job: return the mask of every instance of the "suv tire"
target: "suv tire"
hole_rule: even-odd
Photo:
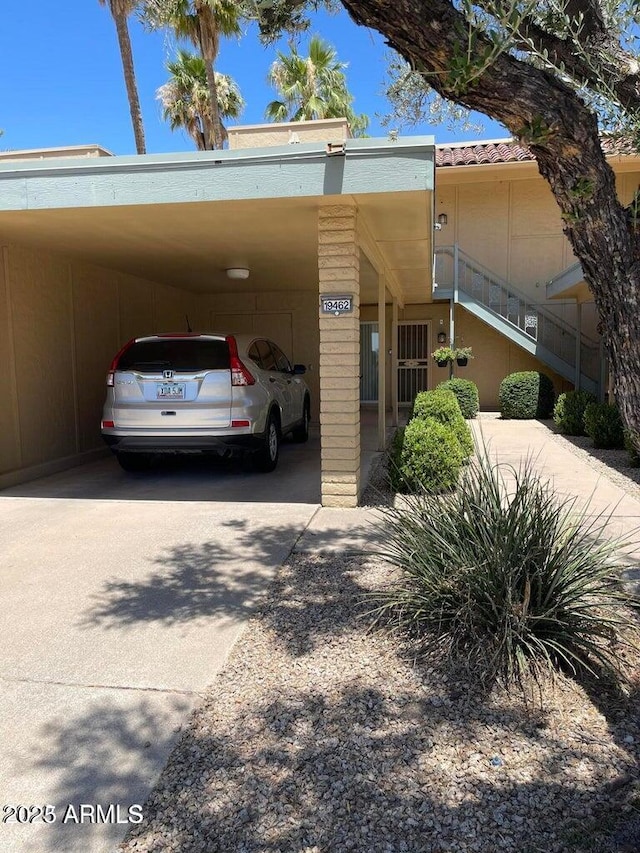
[[[264,444],[254,455],[254,465],[257,471],[267,473],[273,471],[276,467],[278,462],[280,441],[280,433],[277,419],[272,412],[269,417],[265,433]]]
[[[303,408],[303,412],[302,423],[292,431],[292,438],[294,442],[299,443],[307,442],[309,435],[310,407],[310,403],[308,398],[305,398]]]

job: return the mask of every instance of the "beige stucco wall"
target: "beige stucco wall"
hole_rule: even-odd
[[[113,271],[75,261],[55,253],[38,251],[19,245],[1,245],[0,284],[0,393],[0,486],[77,462],[104,447],[100,435],[100,418],[105,390],[105,374],[113,357],[122,344],[132,336],[185,327],[184,314],[197,315],[197,298],[192,294]]]
[[[346,118],[335,118],[322,120],[276,123],[257,125],[232,127],[228,129],[228,144],[230,149],[241,149],[277,146],[300,143],[320,143],[324,145],[328,142],[344,142],[351,136]]]
[[[455,330],[458,344],[472,347],[475,356],[464,369],[454,365],[454,375],[471,380],[478,386],[481,409],[498,410],[498,392],[501,380],[511,372],[526,370],[537,370],[547,373],[553,381],[557,393],[571,389],[572,385],[542,363],[458,305],[455,314]],[[428,350],[433,351],[437,346],[436,335],[442,329],[449,335],[449,303],[433,303],[425,305],[408,305],[398,311],[398,319],[425,322],[429,323],[430,344]],[[431,359],[428,370],[428,388],[433,388],[440,382],[448,378],[448,370],[438,367]],[[391,356],[386,352],[386,371],[387,381],[386,406],[391,406],[391,393],[390,389],[392,365]],[[361,308],[361,321],[377,321],[377,306],[365,305]],[[388,350],[391,346],[392,324],[391,305],[386,307]]]
[[[319,420],[319,353],[318,298],[315,292],[301,291],[267,291],[245,293],[228,293],[204,295],[199,297],[199,322],[208,330],[252,334],[261,334],[271,338],[280,346],[292,362],[304,364],[308,370],[304,378],[310,390],[312,401],[311,419],[316,425]]]
[[[499,180],[493,179],[476,182],[439,185],[436,192],[436,216],[443,212],[447,214],[448,222],[436,235],[436,246],[458,244],[462,250],[488,269],[525,292],[535,301],[545,301],[545,286],[547,281],[564,270],[575,260],[568,242],[564,236],[558,207],[546,183],[539,176],[526,179]]]
[[[457,244],[463,252],[526,294],[533,303],[543,304],[572,326],[576,325],[576,307],[571,300],[546,301],[546,283],[577,260],[564,234],[559,209],[547,184],[539,175],[534,162],[515,165],[442,168],[436,173],[435,216],[446,212],[448,222],[435,236],[436,247]],[[557,390],[565,390],[571,386],[532,357],[459,307],[456,312],[456,343],[473,347],[476,357],[462,374],[478,383],[482,407],[489,408],[496,406],[496,390],[502,377],[515,370],[540,369],[552,376]],[[612,160],[621,202],[628,204],[640,183],[640,171],[630,170],[628,160]],[[582,306],[582,328],[584,333],[597,340],[597,313],[592,303]],[[437,316],[430,306],[424,317]],[[452,282],[439,281],[442,289]],[[449,263],[447,273],[450,278],[452,268]]]
[[[569,243],[563,233],[559,209],[548,185],[538,173],[535,163],[524,163],[517,166],[455,167],[438,169],[436,175],[435,216],[445,212],[449,221],[435,236],[436,247],[456,244],[471,257],[530,296],[532,301],[545,302],[545,287],[548,281],[562,272],[576,260]],[[613,162],[620,199],[625,204],[630,202],[640,182],[640,171],[622,171],[625,162]]]

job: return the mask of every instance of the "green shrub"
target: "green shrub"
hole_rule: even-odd
[[[560,394],[553,411],[553,418],[560,432],[568,435],[579,436],[585,434],[584,421],[584,410],[589,403],[596,402],[596,397],[591,393],[581,390],[577,390]]]
[[[504,418],[517,419],[549,418],[553,410],[555,395],[552,381],[546,374],[534,371],[515,372],[503,379],[499,391],[499,398],[501,413]]]
[[[423,491],[431,493],[438,493],[454,487],[457,483],[463,455],[458,439],[449,427],[432,418],[414,418],[404,429],[397,432],[391,447],[389,463],[389,475],[392,486],[399,492],[414,492]]]
[[[451,429],[458,439],[465,459],[469,458],[474,453],[474,444],[471,432],[463,417],[455,394],[452,390],[437,389],[418,393],[414,401],[413,412],[413,418],[425,419],[433,418]]]
[[[404,506],[386,510],[380,555],[400,569],[401,578],[373,595],[371,615],[405,629],[420,645],[423,652],[438,655],[446,662],[467,666],[478,678],[525,685],[530,674],[537,678],[548,670],[562,669],[581,674],[586,670],[624,680],[623,661],[618,643],[627,643],[626,629],[637,623],[629,608],[640,607],[638,596],[624,589],[619,558],[621,543],[610,536],[610,517],[601,514],[595,519],[589,505],[577,513],[575,499],[559,499],[549,483],[540,481],[528,460],[517,470],[492,463],[485,448],[463,472],[458,489],[445,496],[422,494],[408,498]]]
[[[459,404],[463,417],[467,419],[472,419],[476,417],[479,407],[479,398],[478,389],[474,382],[460,378],[453,378],[439,383],[435,390],[449,390],[453,392]]]
[[[586,406],[584,416],[585,432],[592,439],[594,448],[622,448],[624,444],[624,430],[618,407],[612,404],[592,402]]]

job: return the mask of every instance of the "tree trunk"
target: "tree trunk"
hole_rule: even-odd
[[[516,138],[528,145],[535,156],[540,174],[548,183],[561,210],[566,235],[579,261],[597,306],[603,340],[610,359],[615,394],[625,425],[634,436],[640,436],[640,274],[638,238],[617,195],[614,175],[602,152],[596,118],[576,93],[552,74],[503,53],[487,65],[485,59],[491,46],[480,33],[472,46],[467,39],[468,25],[462,15],[446,0],[401,0],[397,4],[383,0],[341,0],[356,22],[378,30],[401,55],[415,68],[427,74],[427,82],[442,96],[502,122]],[[463,86],[453,73],[469,50],[470,62],[483,70]]]
[[[126,14],[114,14],[114,17],[122,62],[125,81],[137,153],[142,154],[146,153],[145,139],[142,118],[136,82],[130,38],[128,30]]]
[[[207,84],[209,91],[211,115],[203,117],[205,124],[205,132],[209,149],[223,149],[223,144],[217,87],[214,70],[214,64],[218,50],[218,41],[215,30],[215,21],[211,8],[201,2],[196,2],[195,6],[198,18],[200,49],[205,63]]]

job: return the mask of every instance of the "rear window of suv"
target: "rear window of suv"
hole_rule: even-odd
[[[168,369],[189,372],[230,368],[229,349],[227,340],[195,339],[158,339],[147,341],[136,342],[124,352],[119,361],[116,369],[120,371],[134,370],[143,373],[151,373]]]

